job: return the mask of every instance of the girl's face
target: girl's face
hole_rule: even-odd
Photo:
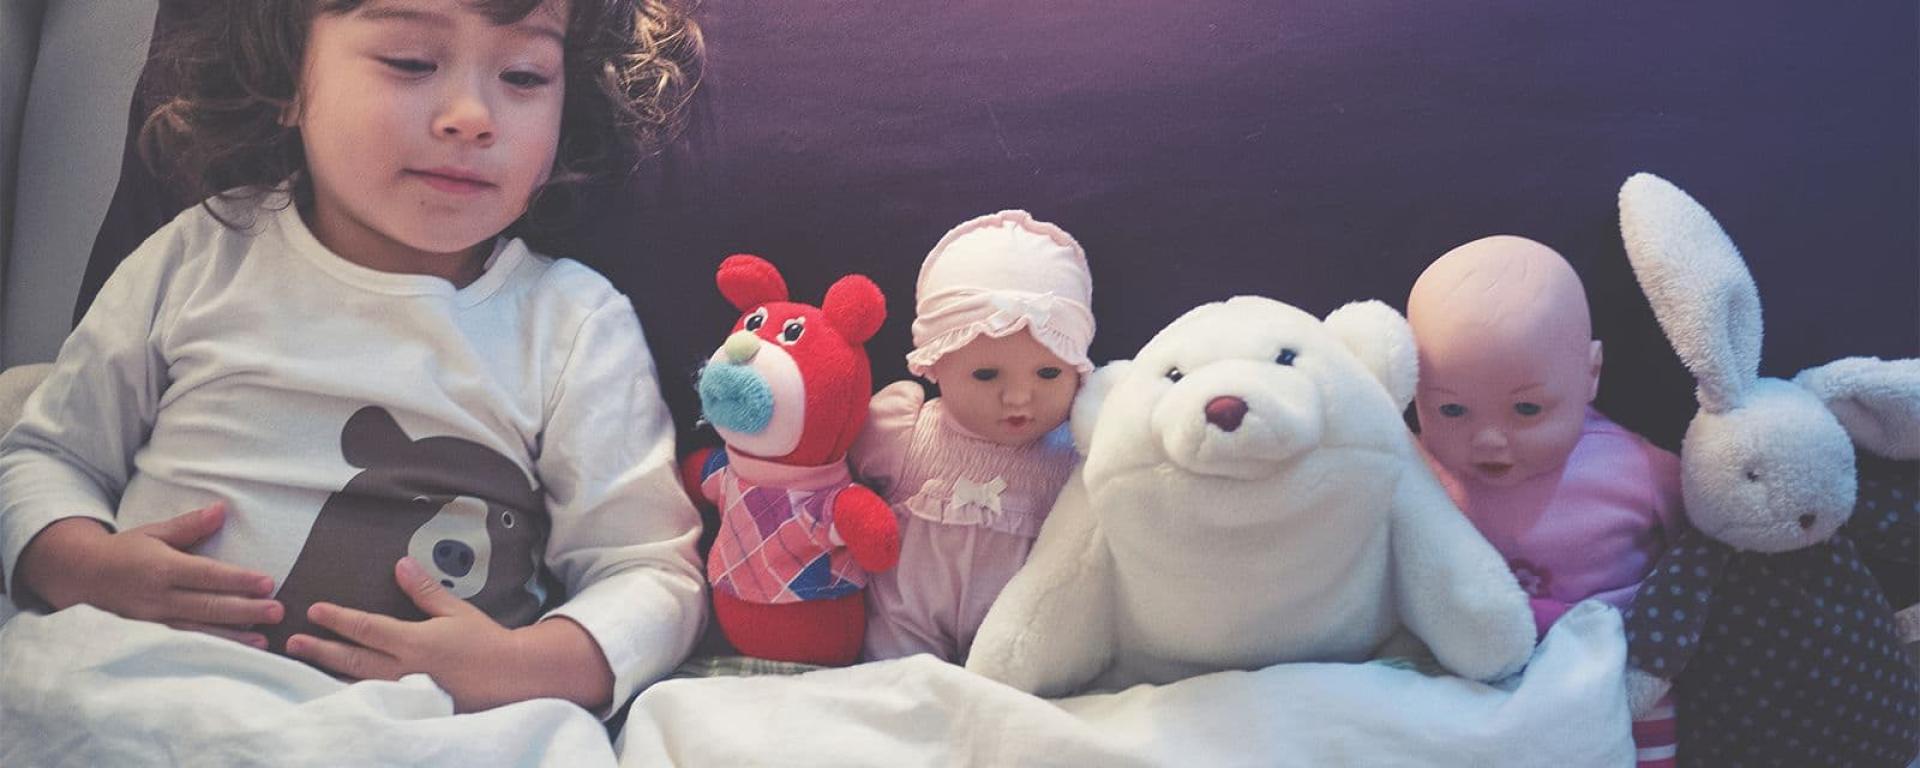
[[[477,276],[491,240],[527,210],[532,193],[550,174],[557,150],[564,94],[564,43],[569,0],[550,0],[518,22],[498,27],[464,0],[372,0],[346,14],[319,13],[311,23],[299,95],[287,118],[300,132],[315,195],[307,220],[319,240],[344,258],[383,271],[436,274],[462,285]]]
[[[1002,338],[977,337],[966,345],[941,357],[931,368],[938,381],[945,409],[962,427],[993,442],[1005,445],[1024,445],[1046,435],[1066,421],[1079,384],[1079,372],[1039,343],[1030,333],[1024,330]]]

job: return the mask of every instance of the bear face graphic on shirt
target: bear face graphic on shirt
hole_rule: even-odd
[[[524,626],[539,617],[553,591],[540,562],[550,525],[540,493],[514,461],[482,445],[451,436],[411,438],[386,409],[370,405],[354,413],[342,428],[341,447],[346,462],[362,470],[325,501],[295,562],[276,595],[287,610],[282,623],[260,627],[274,652],[284,652],[286,638],[298,632],[333,639],[334,634],[306,620],[308,606],[323,601],[407,620],[426,618],[394,581],[394,566],[401,557],[412,557],[447,588],[507,627]]]

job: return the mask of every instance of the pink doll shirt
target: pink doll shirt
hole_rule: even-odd
[[[833,501],[852,481],[844,462],[817,467],[790,466],[744,456],[730,450],[714,451],[703,471],[702,494],[721,508],[721,529],[708,558],[709,580],[716,591],[751,603],[776,604],[836,598],[858,591],[869,577],[833,531]]]
[[[1642,581],[1684,527],[1678,457],[1613,422],[1589,406],[1580,437],[1560,473],[1547,473],[1512,487],[1498,488],[1454,477],[1435,466],[1467,517],[1504,558],[1531,600],[1540,635],[1573,604],[1593,597],[1625,611]]]
[[[988,608],[1025,559],[1077,457],[1063,427],[1025,446],[1006,446],[986,440],[946,417],[940,400],[927,401],[920,384],[905,380],[886,387],[872,398],[869,423],[850,454],[856,474],[891,504],[901,525],[901,554],[895,570],[873,575],[868,591],[869,622],[862,656],[872,661],[926,652],[953,663],[961,663]]]

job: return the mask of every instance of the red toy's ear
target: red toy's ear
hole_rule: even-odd
[[[884,321],[886,313],[884,296],[876,285],[866,277],[855,274],[843,277],[830,287],[821,308],[825,316],[843,338],[853,345],[862,345],[876,333]]]
[[[737,254],[727,257],[719,267],[716,282],[723,296],[739,310],[745,312],[763,304],[787,301],[788,291],[785,281],[773,265],[760,257],[747,254]]]

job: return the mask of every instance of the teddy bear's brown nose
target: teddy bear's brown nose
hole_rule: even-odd
[[[1241,424],[1248,410],[1246,402],[1241,398],[1230,396],[1219,396],[1209,401],[1204,410],[1207,421],[1224,431],[1229,432],[1235,431]]]
[[[1798,526],[1804,530],[1810,530],[1814,525],[1817,520],[1816,516],[1812,514],[1802,514],[1797,520]]]

